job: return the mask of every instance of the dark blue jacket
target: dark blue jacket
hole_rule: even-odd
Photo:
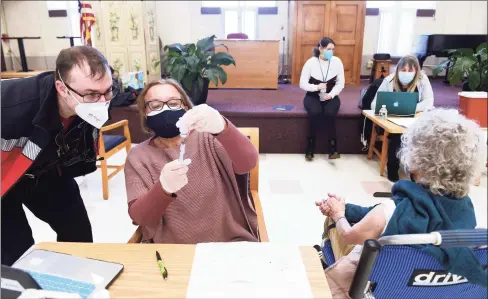
[[[427,233],[437,231],[463,229],[473,229],[477,226],[473,205],[469,197],[457,198],[432,194],[428,189],[419,184],[409,181],[399,181],[392,188],[392,200],[396,203],[396,207],[383,235]],[[478,260],[471,249],[467,247],[443,248],[431,245],[414,246],[431,255],[449,272],[464,276],[472,283],[487,287],[487,274],[482,269]],[[352,222],[357,222],[374,207],[365,208],[348,204],[346,208],[346,218]]]
[[[64,145],[68,154],[58,156],[57,151],[61,146],[57,145],[55,139],[63,128],[60,118],[55,85],[54,72],[46,72],[37,76],[21,79],[4,80],[1,84],[1,160],[2,164],[1,175],[1,191],[2,199],[16,184],[24,175],[39,176],[44,172],[55,168],[54,164],[58,165],[64,176],[75,177],[88,174],[96,170],[96,159],[97,155],[99,130],[90,125],[77,116],[73,122],[68,133],[64,136]]]

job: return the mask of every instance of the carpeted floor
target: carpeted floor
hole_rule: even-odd
[[[303,106],[303,102],[304,92],[298,86],[290,85],[280,85],[277,90],[211,89],[209,91],[207,103],[221,112],[228,116],[240,116],[251,113],[255,116],[264,116],[271,117],[275,116],[286,117],[306,117],[306,112]],[[361,111],[357,107],[360,90],[368,86],[368,80],[362,80],[361,85],[355,86],[346,86],[340,95],[341,101],[341,106],[339,114],[345,117],[356,116],[360,115]],[[457,94],[461,88],[446,85],[439,79],[431,81],[435,97],[435,107],[458,107],[458,98]],[[277,105],[290,105],[294,107],[289,111],[274,111],[273,108]]]

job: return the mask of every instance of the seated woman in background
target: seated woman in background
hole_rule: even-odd
[[[141,116],[142,126],[145,130],[154,134],[151,138],[132,148],[128,155],[125,167],[125,175],[130,217],[142,228],[143,242],[189,244],[202,242],[258,241],[257,216],[248,196],[245,177],[238,174],[246,174],[257,165],[258,153],[251,141],[217,111],[206,105],[193,106],[192,102],[178,83],[172,80],[163,80],[147,84],[138,99],[138,109]],[[177,124],[180,119],[190,131],[190,135],[183,140]],[[184,163],[178,161],[180,145],[183,141],[187,145]]]
[[[338,57],[333,56],[335,45],[334,41],[328,37],[324,37],[318,43],[318,48],[313,49],[313,55],[304,65],[301,73],[300,82],[300,88],[307,92],[304,99],[304,106],[308,114],[309,123],[306,153],[306,160],[311,161],[314,156],[317,130],[323,117],[325,118],[325,124],[328,136],[328,149],[329,159],[335,159],[340,158],[337,148],[336,125],[336,116],[339,110],[341,104],[339,96],[338,96],[344,87],[344,69],[342,61]]]
[[[384,79],[377,92],[383,91],[394,92],[419,92],[419,101],[417,105],[416,111],[419,112],[425,111],[433,107],[434,103],[434,96],[431,84],[426,74],[421,70],[417,57],[410,55],[408,55],[401,58],[396,67],[395,73],[391,74]],[[399,175],[398,173],[400,164],[398,159],[397,154],[401,141],[401,135],[397,134],[389,134],[389,141],[387,167],[387,174],[390,181],[395,182],[399,180]],[[371,109],[375,111],[377,95],[371,103]]]
[[[343,199],[331,193],[328,199],[316,203],[324,215],[331,218],[335,223],[339,241],[351,245],[362,245],[366,239],[376,239],[382,235],[426,233],[443,230],[472,229],[477,226],[473,204],[468,195],[470,184],[480,171],[486,160],[486,147],[482,130],[474,121],[466,119],[455,110],[436,109],[421,115],[418,120],[409,127],[402,138],[402,145],[399,155],[411,175],[412,181],[399,181],[392,188],[392,200],[387,200],[378,205],[368,208],[345,203]],[[419,247],[423,251],[433,256],[447,271],[466,277],[470,283],[487,286],[487,277],[470,248],[442,248],[428,245]],[[346,298],[359,260],[362,246],[356,246],[351,252],[325,270],[334,298]]]

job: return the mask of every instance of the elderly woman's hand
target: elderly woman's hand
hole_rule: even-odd
[[[334,194],[333,194],[328,193],[329,197],[327,201],[326,202],[329,212],[328,211],[329,217],[331,217],[335,222],[341,217],[345,217],[345,203],[344,199]]]
[[[326,199],[321,199],[320,201],[316,201],[315,203],[318,208],[319,206],[319,209],[324,216],[329,217],[330,217],[329,212],[330,214],[330,209],[326,203]]]

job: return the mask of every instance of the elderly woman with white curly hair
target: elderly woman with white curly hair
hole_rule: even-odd
[[[329,194],[328,198],[316,203],[322,213],[335,223],[335,237],[330,239],[343,243],[343,248],[353,249],[343,253],[343,257],[325,270],[334,298],[348,298],[348,291],[360,256],[361,246],[365,240],[387,235],[425,233],[443,230],[472,229],[477,226],[473,205],[468,195],[470,185],[480,172],[486,160],[486,140],[483,132],[477,124],[461,115],[455,110],[437,109],[423,114],[403,133],[401,149],[398,154],[412,180],[399,181],[392,186],[392,198],[372,207],[363,207],[345,203],[344,199],[334,194]],[[418,248],[434,257],[447,271],[466,277],[470,283],[487,287],[487,276],[470,248],[455,248],[443,249],[433,246],[419,246]]]

